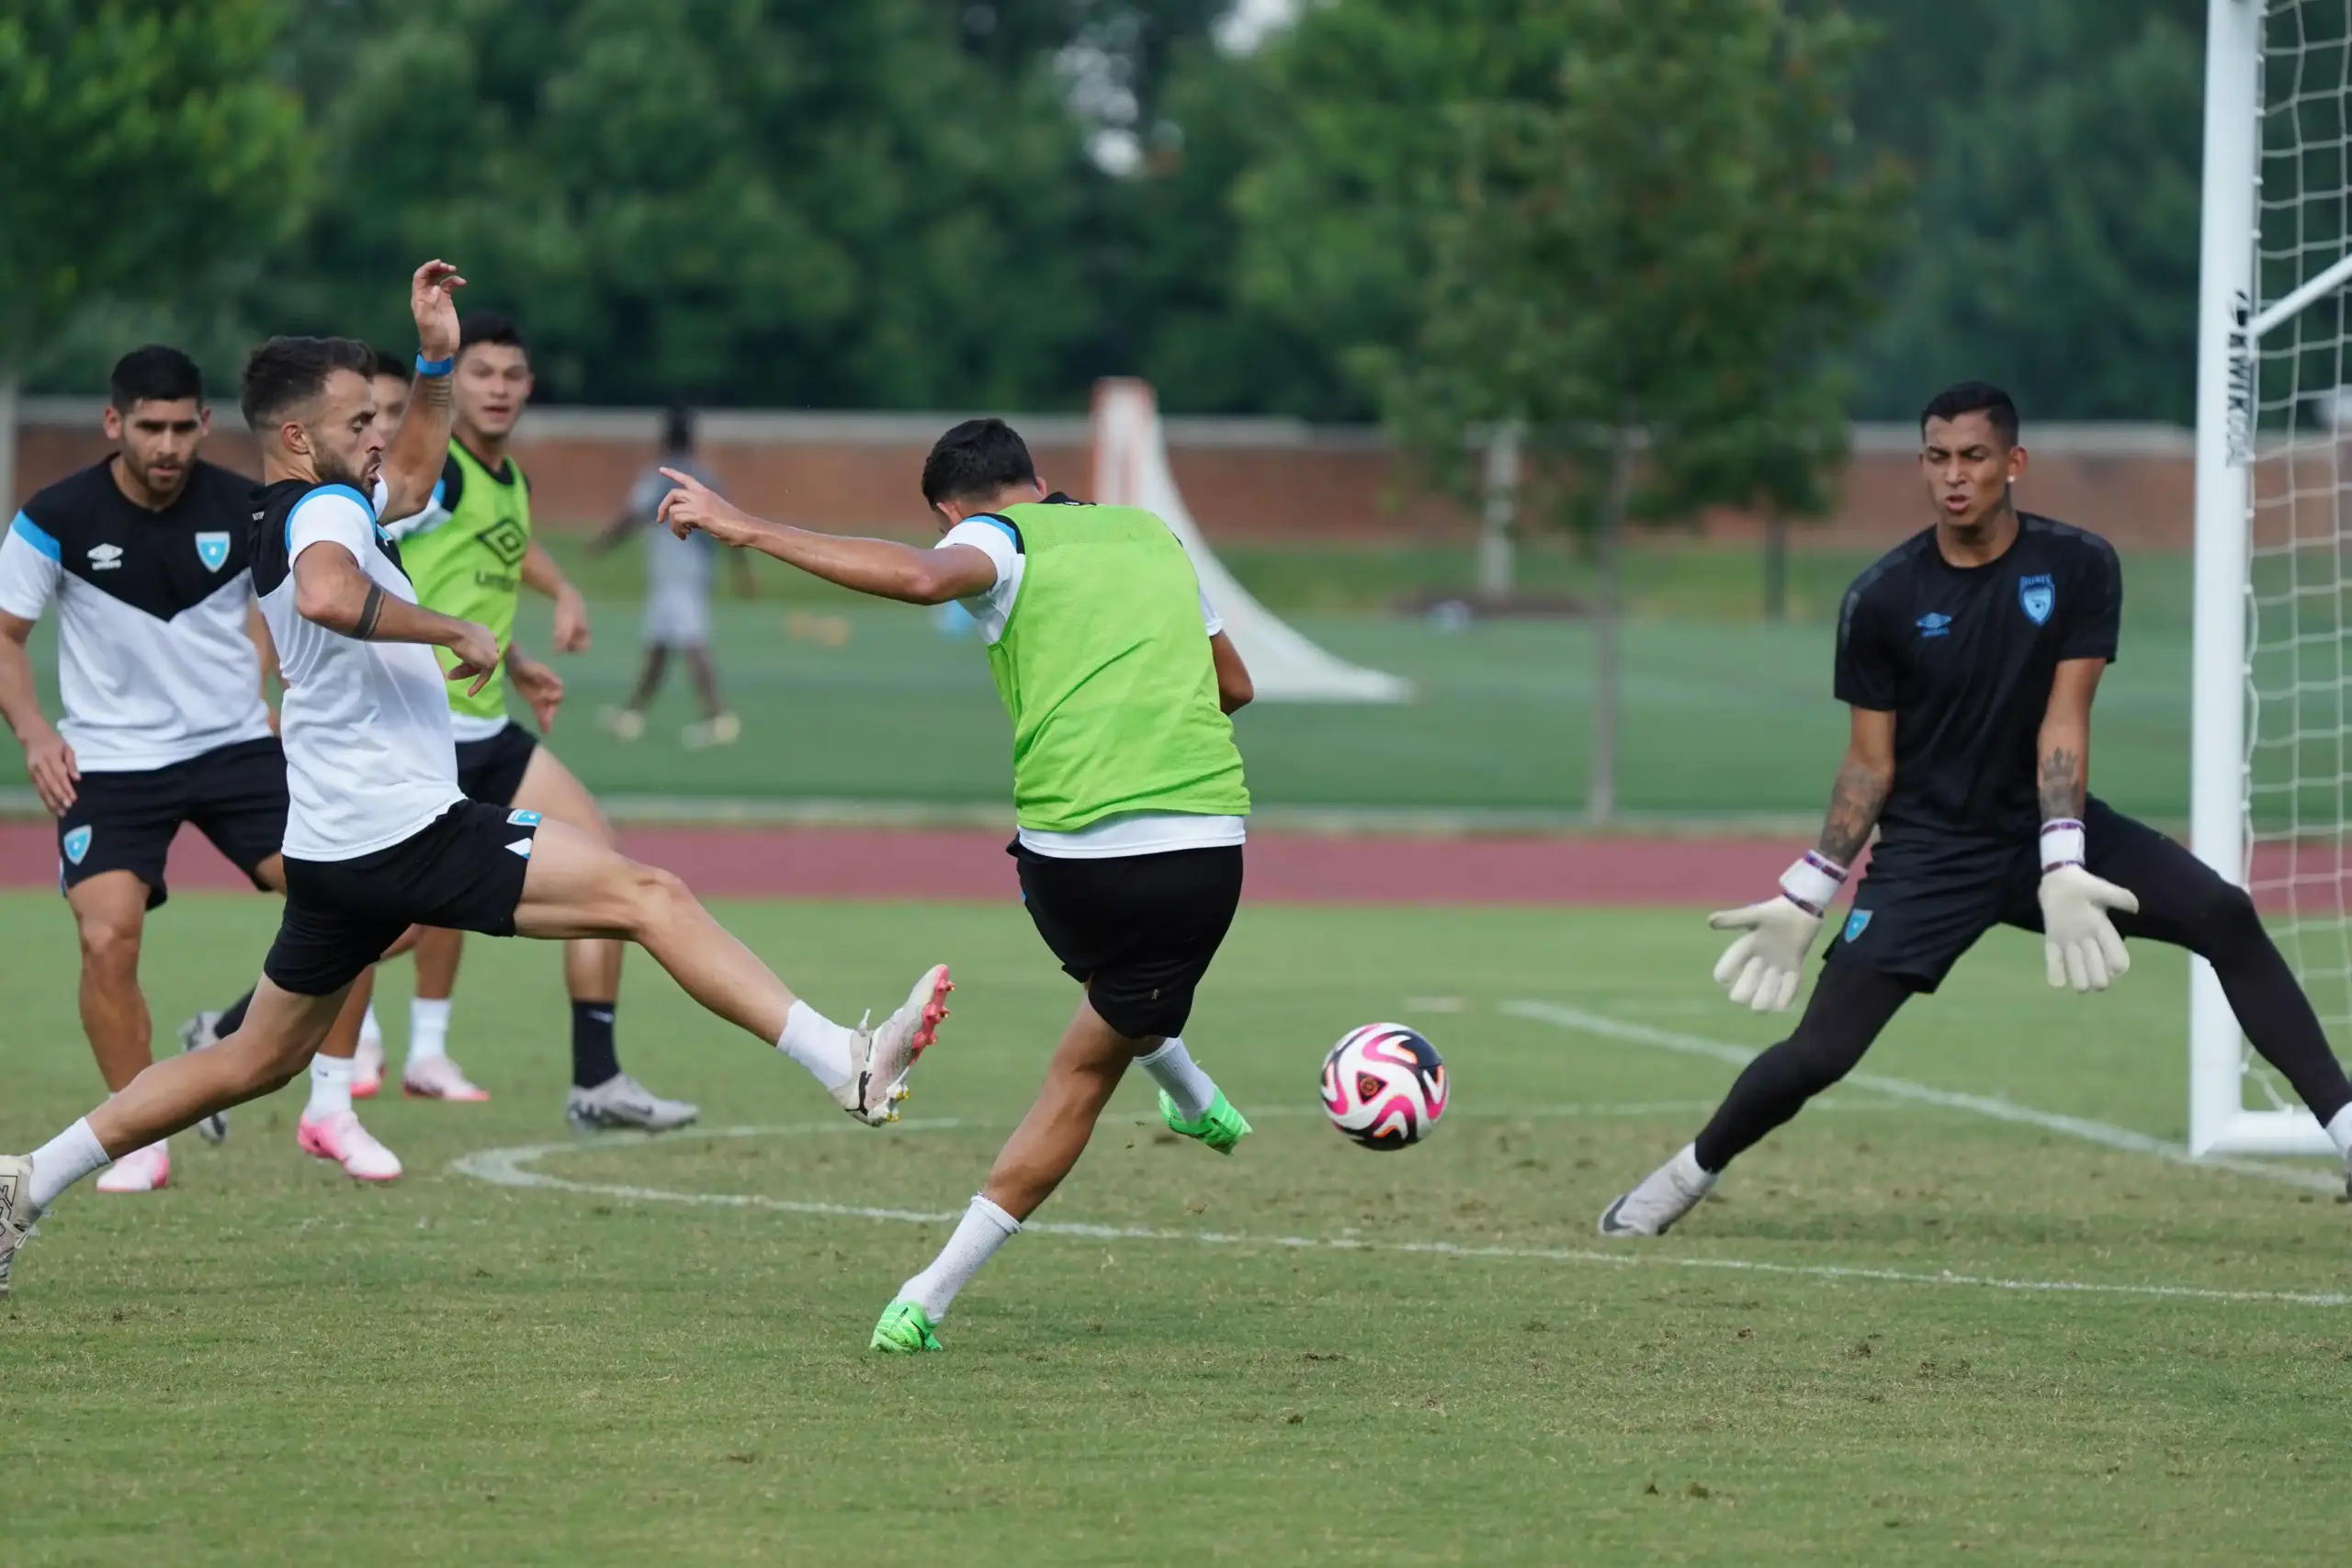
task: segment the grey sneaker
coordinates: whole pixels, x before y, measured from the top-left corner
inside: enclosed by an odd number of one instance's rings
[[[223,1012],[217,1010],[201,1011],[183,1022],[179,1029],[179,1036],[184,1053],[209,1047],[218,1043],[217,1025]],[[207,1142],[219,1145],[226,1139],[228,1129],[225,1112],[217,1111],[205,1116],[195,1123],[195,1131]]]
[[[1599,1219],[1600,1234],[1610,1236],[1660,1236],[1699,1203],[1715,1185],[1718,1177],[1698,1166],[1693,1148],[1688,1145],[1663,1166],[1642,1181],[1635,1189],[1614,1201]]]
[[[650,1132],[672,1130],[695,1122],[700,1114],[696,1104],[660,1098],[625,1072],[593,1089],[571,1088],[567,1098],[566,1117],[574,1131],[584,1134],[616,1128],[634,1128]]]
[[[8,1296],[14,1255],[30,1235],[37,1216],[30,1201],[32,1165],[29,1156],[0,1156],[0,1300]]]
[[[905,1002],[878,1027],[869,1029],[861,1022],[852,1046],[853,1077],[834,1092],[838,1103],[853,1117],[872,1126],[899,1120],[899,1103],[910,1096],[905,1081],[920,1055],[935,1042],[937,1025],[949,1015],[944,998],[954,989],[946,965],[933,965],[915,983]]]

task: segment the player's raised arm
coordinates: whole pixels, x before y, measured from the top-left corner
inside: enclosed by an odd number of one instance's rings
[[[2083,992],[2103,990],[2129,969],[2129,953],[2110,918],[2110,911],[2138,912],[2139,901],[2131,891],[2091,874],[2084,864],[2087,846],[2082,816],[2087,795],[2087,761],[2090,706],[2107,662],[2104,658],[2078,658],[2059,662],[2035,748],[2041,826],[2040,840],[2042,874],[2038,893],[2043,919],[2047,978],[2052,987]]]
[[[451,294],[466,283],[454,266],[436,259],[419,267],[412,278],[412,310],[419,334],[418,372],[409,403],[383,454],[381,472],[388,492],[382,513],[387,518],[406,519],[424,510],[441,474],[447,452],[452,417],[452,373],[460,341],[458,317]]]
[[[1852,707],[1849,744],[1838,768],[1818,845],[1782,874],[1779,897],[1709,918],[1712,929],[1742,932],[1714,966],[1714,980],[1727,987],[1732,1000],[1759,1012],[1785,1010],[1795,998],[1806,955],[1858,853],[1868,843],[1894,779],[1894,713]]]
[[[959,544],[924,549],[888,540],[833,536],[772,523],[751,516],[684,472],[666,468],[661,470],[679,486],[662,499],[659,521],[681,539],[698,530],[728,547],[753,548],[824,580],[869,595],[931,606],[983,592],[998,581],[997,565],[981,550]]]

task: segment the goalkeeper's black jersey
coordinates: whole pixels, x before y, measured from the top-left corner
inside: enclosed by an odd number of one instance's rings
[[[2094,534],[2027,513],[2016,541],[2003,556],[1980,567],[1956,567],[1943,559],[1932,526],[1894,549],[1858,578],[1844,599],[1838,625],[1835,676],[1836,697],[1851,706],[1895,713],[1895,778],[1880,820],[1886,834],[1923,832],[1989,840],[2030,836],[2040,828],[2035,745],[2059,661],[2116,658],[2122,583],[2114,547]]]

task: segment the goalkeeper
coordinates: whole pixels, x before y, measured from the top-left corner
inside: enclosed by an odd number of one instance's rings
[[[1603,1235],[1659,1235],[1697,1204],[1730,1162],[1849,1073],[1910,996],[1934,991],[1959,957],[1996,923],[2043,932],[2049,983],[2080,992],[2103,990],[2130,966],[2123,938],[2138,935],[2188,948],[2212,964],[2241,1027],[2352,1160],[2352,1091],[2312,1007],[2245,895],[2168,838],[2086,795],[2090,709],[2099,677],[2116,655],[2121,581],[2115,550],[2098,536],[2015,510],[2011,489],[2028,464],[2013,401],[1996,388],[1967,382],[1938,395],[1922,414],[1922,469],[1939,520],[1863,572],[1845,596],[1837,637],[1836,695],[1851,708],[1851,735],[1817,847],[1787,871],[1778,897],[1712,918],[1714,928],[1740,932],[1713,971],[1735,1002],[1777,1012],[1793,1000],[1804,961],[1856,856],[1878,827],[1881,840],[1794,1033],[1749,1062],[1697,1139],[1602,1213]]]

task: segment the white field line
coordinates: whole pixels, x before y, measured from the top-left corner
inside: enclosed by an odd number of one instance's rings
[[[1842,1084],[1894,1098],[2046,1130],[2073,1139],[2199,1169],[2218,1169],[2334,1195],[2345,1191],[2343,1177],[2306,1168],[2226,1157],[2199,1157],[2185,1147],[2119,1125],[2043,1111],[1999,1099],[1943,1090],[1907,1080],[1868,1072],[1853,1072]],[[1546,1002],[1521,1000],[1502,1002],[1498,1010],[1507,1015],[1634,1044],[1744,1066],[1759,1053],[1749,1048]]]
[[[1027,1233],[1095,1240],[1159,1241],[1225,1246],[1630,1267],[1657,1267],[1864,1282],[1979,1289],[2026,1294],[2089,1295],[2233,1303],[2339,1307],[2352,1305],[2352,1294],[2026,1279],[1836,1265],[1807,1265],[1679,1255],[1640,1245],[1611,1249],[1521,1247],[1436,1242],[1385,1242],[1349,1237],[1274,1235],[1034,1220],[1023,1227]],[[453,1172],[502,1187],[560,1191],[637,1201],[762,1210],[790,1214],[922,1224],[953,1225],[962,1213],[813,1201],[752,1194],[686,1192],[627,1184],[571,1180],[532,1168],[539,1159],[560,1154],[650,1145],[654,1137],[623,1135],[480,1151],[453,1162]],[[690,1137],[791,1137],[834,1134],[852,1130],[842,1122],[688,1130],[659,1135],[663,1141]],[[901,1131],[942,1130],[974,1125],[953,1118],[899,1122]]]

